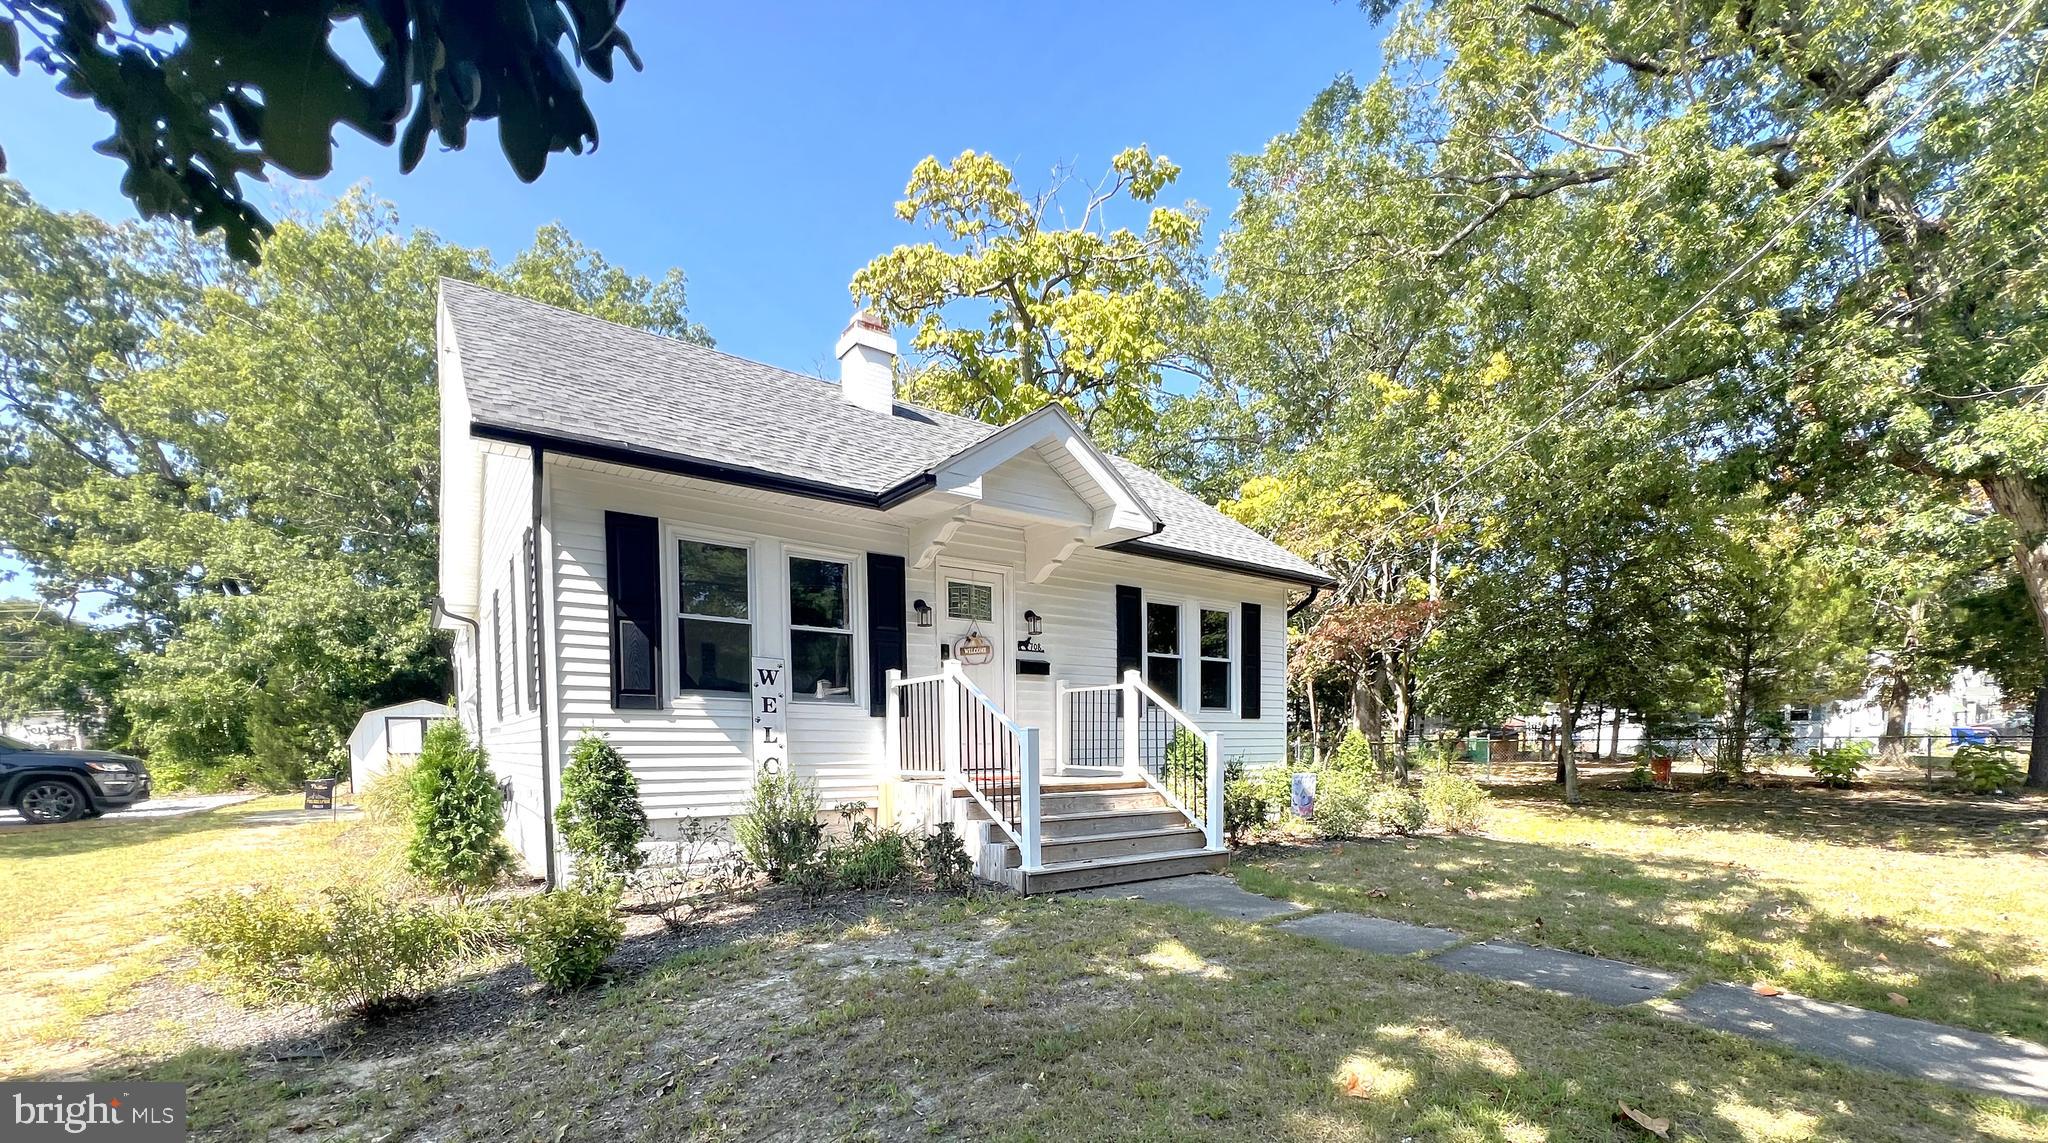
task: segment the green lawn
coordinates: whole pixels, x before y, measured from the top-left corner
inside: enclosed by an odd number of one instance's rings
[[[1582,809],[1565,808],[1547,785],[1501,790],[1484,836],[1360,842],[1249,856],[1234,870],[1246,888],[1306,903],[1456,928],[1480,937],[1500,936],[1788,990],[2048,1042],[2048,798],[1969,802],[1899,788],[1844,792],[1799,786],[1746,791],[1647,794],[1595,789]]]
[[[98,1075],[146,1075],[190,1083],[198,1139],[705,1139],[796,1138],[1622,1140],[1646,1138],[1613,1121],[1618,1101],[1675,1121],[1677,1138],[1749,1140],[2048,1140],[2048,1111],[1841,1066],[1682,1026],[1643,1010],[1620,1011],[1348,951],[1265,927],[1134,903],[992,897],[884,908],[860,924],[819,924],[687,954],[559,999],[499,986],[492,970],[452,986],[443,1001],[369,1028],[335,1026],[327,1059],[276,1058],[279,1040],[243,1038],[245,1014],[164,968],[177,955],[166,931],[171,900],[201,888],[290,876],[306,884],[367,863],[359,826],[254,826],[242,813],[150,826],[120,841],[101,828],[0,835],[0,869],[12,887],[47,871],[87,879],[94,895],[145,885],[141,909],[69,909],[60,925],[9,929],[9,982],[27,979],[16,949],[84,957],[105,942],[139,991],[177,987],[189,1001],[160,1036],[120,1038],[121,1002],[85,1002],[59,981],[39,986],[69,1012],[67,1028],[15,1045],[11,1075],[70,1075],[84,1045]]]

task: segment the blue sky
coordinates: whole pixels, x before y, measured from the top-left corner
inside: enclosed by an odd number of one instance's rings
[[[1118,149],[1144,142],[1185,168],[1169,199],[1192,199],[1210,208],[1210,239],[1229,216],[1228,160],[1292,125],[1315,93],[1341,73],[1377,71],[1379,30],[1344,0],[1276,0],[1240,5],[1118,1],[1110,3],[628,5],[625,22],[647,68],[589,88],[603,139],[596,154],[555,157],[538,183],[523,186],[510,174],[488,125],[479,125],[465,153],[430,152],[412,176],[398,174],[396,154],[342,129],[335,173],[321,182],[265,190],[330,197],[359,180],[398,205],[402,221],[508,258],[551,220],[626,268],[654,276],[675,265],[688,272],[692,315],[707,325],[724,350],[786,367],[830,374],[830,349],[850,310],[846,281],[871,256],[923,234],[896,220],[891,209],[916,161],[975,148],[1009,162],[1026,189],[1039,187],[1057,162],[1094,178]],[[47,205],[127,219],[134,211],[117,190],[118,164],[89,150],[107,130],[91,106],[58,96],[38,71],[0,77],[0,138],[12,175]],[[0,585],[0,594],[20,594],[20,581]]]

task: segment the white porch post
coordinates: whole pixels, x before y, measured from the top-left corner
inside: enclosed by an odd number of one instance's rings
[[[1035,871],[1043,867],[1040,834],[1041,766],[1039,728],[1026,726],[1019,729],[1021,764],[1021,858],[1024,871]]]
[[[885,671],[884,718],[884,733],[885,767],[893,767],[899,774],[903,767],[900,738],[901,700],[900,684],[902,677],[901,670],[892,668]],[[895,776],[886,773],[885,778]]]
[[[1210,848],[1220,850],[1227,847],[1224,806],[1225,786],[1221,736],[1220,732],[1211,732],[1206,736],[1207,774],[1207,830]]]
[[[1140,725],[1143,713],[1139,688],[1139,673],[1135,670],[1127,670],[1123,678],[1123,750],[1124,768],[1126,772],[1135,775],[1141,768],[1139,755]]]
[[[941,707],[940,750],[947,788],[951,789],[960,785],[962,768],[961,753],[961,701],[962,693],[950,661],[942,668],[943,673],[939,693]]]
[[[1069,736],[1065,729],[1068,703],[1068,684],[1061,679],[1056,681],[1053,721],[1055,739],[1054,756],[1056,773],[1065,773],[1071,763]]]

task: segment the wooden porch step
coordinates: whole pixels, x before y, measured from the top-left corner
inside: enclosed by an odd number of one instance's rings
[[[1047,777],[1040,784],[1041,795],[1148,789],[1142,778],[1112,777]],[[1013,784],[982,787],[984,794],[1012,794],[1018,788]],[[952,790],[952,796],[959,798],[967,797],[968,793],[963,787]]]
[[[1136,830],[1173,828],[1190,824],[1186,816],[1176,809],[1147,807],[1136,809],[1094,810],[1057,814],[1042,814],[1041,819],[1041,836],[1044,841],[1119,833]]]
[[[1049,893],[1129,883],[1199,873],[1220,871],[1229,861],[1226,851],[1192,850],[1075,862],[1046,868],[1026,875],[1020,870],[1011,871],[1014,887],[1027,894]]]
[[[1145,829],[1060,839],[1040,838],[1041,861],[1048,867],[1091,861],[1202,849],[1206,834],[1183,823],[1177,828]],[[1004,841],[1003,868],[1018,868],[1022,863],[1020,849],[1016,844]]]

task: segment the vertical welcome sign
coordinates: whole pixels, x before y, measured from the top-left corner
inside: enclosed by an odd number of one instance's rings
[[[786,725],[787,688],[785,660],[775,657],[754,657],[753,662],[753,714],[752,751],[757,770],[765,774],[778,775],[788,772]]]

